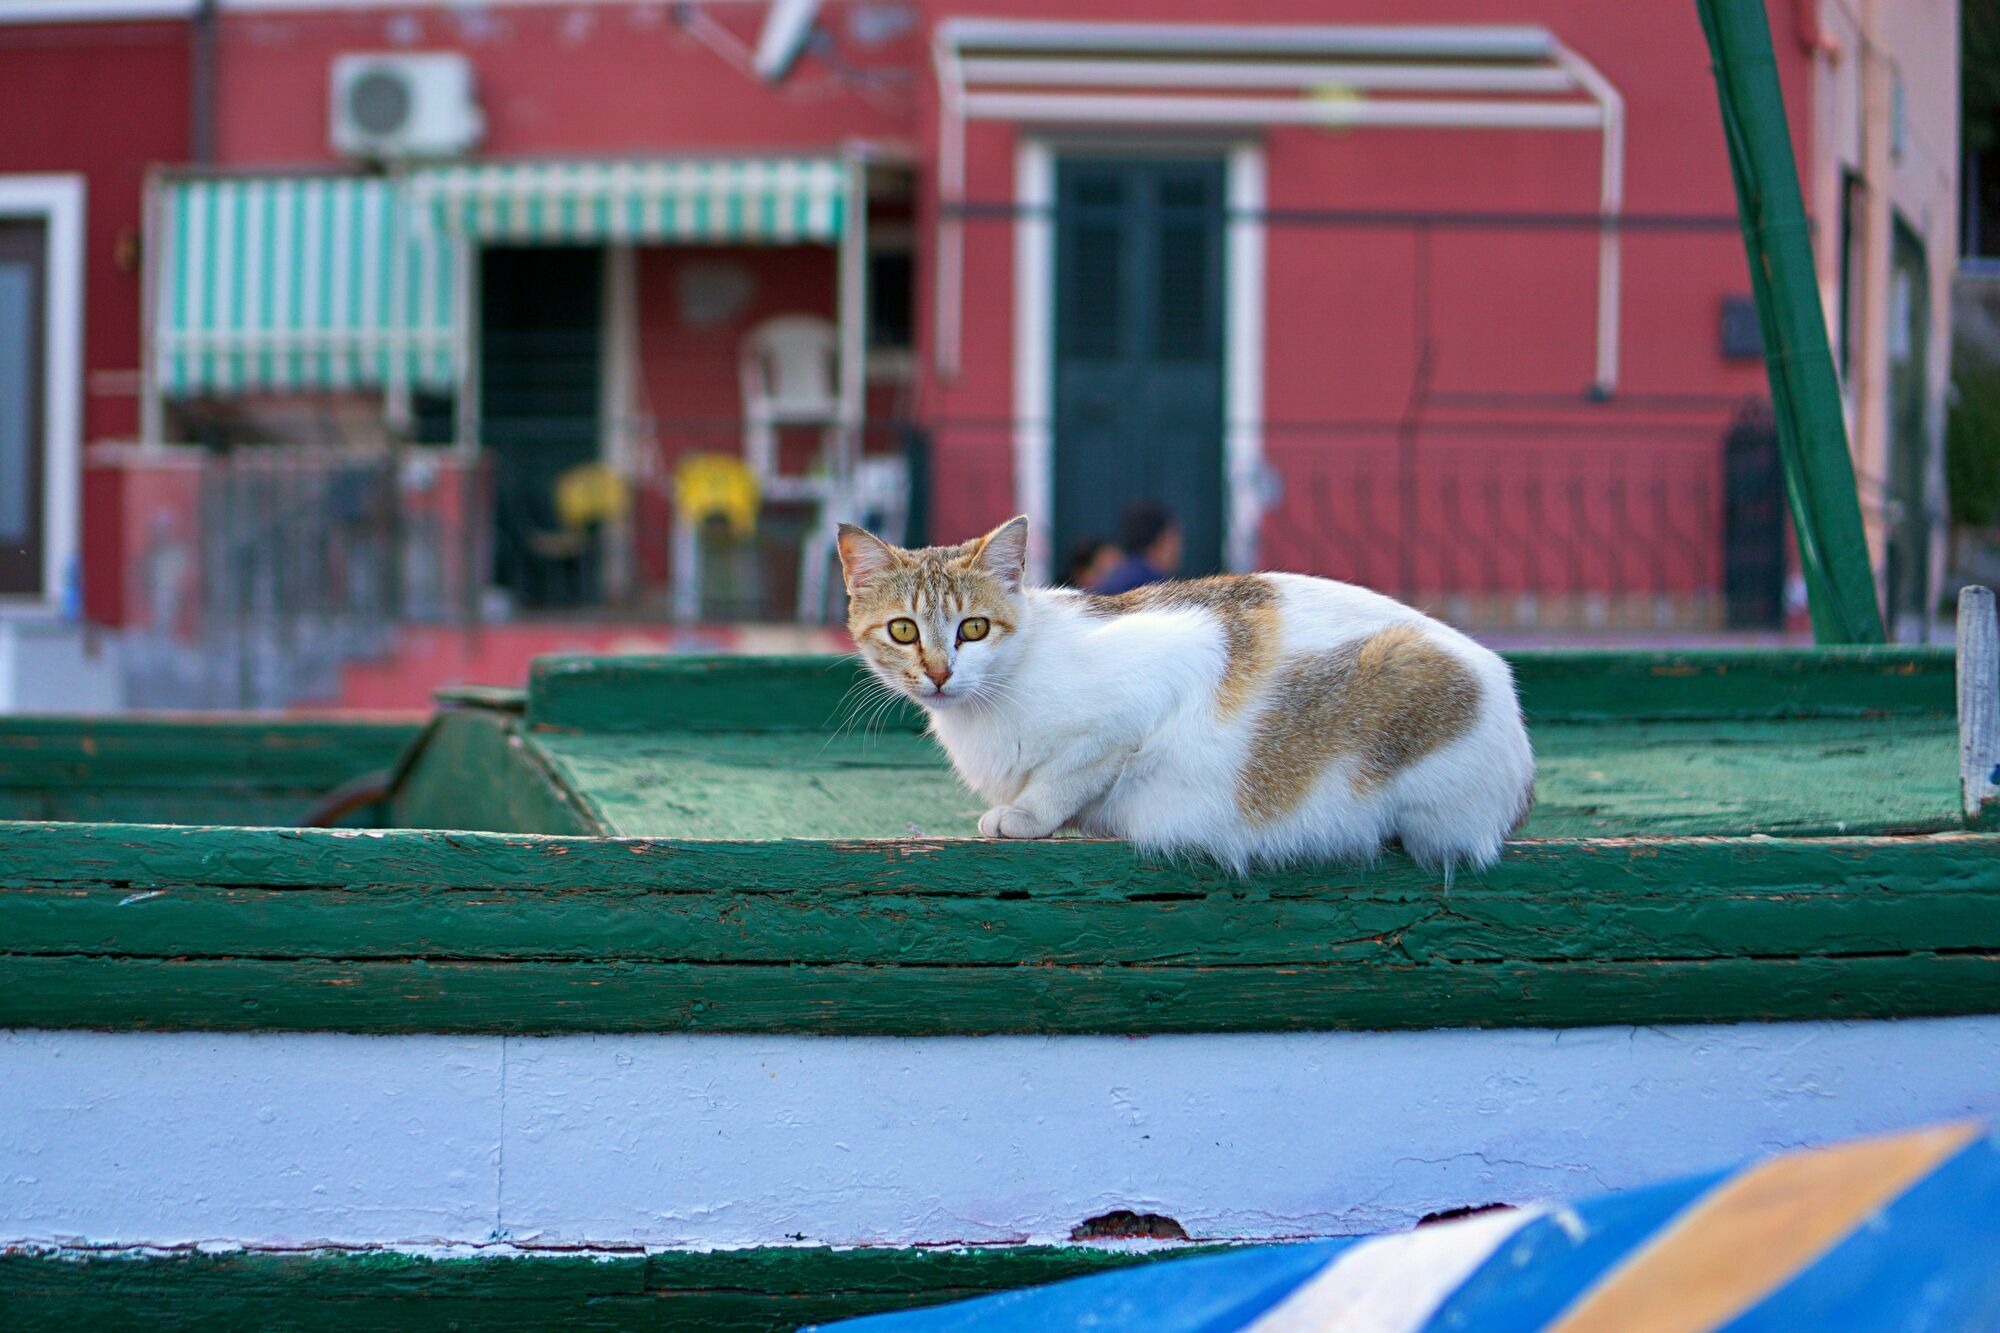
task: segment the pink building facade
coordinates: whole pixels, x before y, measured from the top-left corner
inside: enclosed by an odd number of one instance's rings
[[[1164,499],[1188,525],[1192,568],[1293,568],[1366,582],[1478,627],[1667,629],[1774,623],[1783,616],[1783,568],[1761,358],[1706,50],[1692,5],[1611,6],[1576,0],[1299,3],[1273,0],[1228,15],[1180,0],[1019,3],[410,4],[221,0],[206,34],[181,0],[47,0],[38,25],[0,21],[0,114],[39,113],[0,144],[0,172],[70,172],[89,196],[79,444],[301,439],[337,418],[339,440],[429,438],[500,491],[497,547],[559,547],[505,532],[508,477],[547,500],[560,476],[595,463],[622,480],[575,595],[514,587],[517,608],[571,604],[711,616],[716,569],[676,590],[675,477],[685,456],[750,451],[746,348],[775,317],[823,320],[837,357],[825,430],[777,431],[780,474],[846,476],[871,457],[907,532],[953,541],[1020,511],[1037,519],[1039,573],[1059,578],[1069,547],[1109,534],[1124,503]],[[432,299],[439,373],[398,371],[395,351],[334,383],[284,384],[170,370],[172,348],[250,346],[249,361],[294,347],[173,321],[214,293],[187,276],[189,256],[226,269],[219,245],[295,244],[287,223],[195,235],[170,209],[190,183],[363,179],[410,190],[406,226],[458,249]],[[355,53],[461,56],[484,130],[456,155],[380,166],[333,148],[334,65]],[[846,174],[840,222],[819,228],[703,225],[611,214],[637,197],[622,165],[832,163]],[[1770,18],[1802,168],[1811,183],[1827,170],[1830,60],[1813,5],[1777,5]],[[93,616],[128,623],[134,523],[107,475],[79,539]],[[810,537],[827,515],[877,509],[782,477],[764,486],[771,530]],[[763,554],[746,614],[833,613],[795,598],[810,563]],[[505,403],[512,347],[571,376],[525,406]],[[187,119],[204,97],[212,110],[212,160],[192,167]],[[1950,217],[1903,220],[1948,255]],[[471,196],[423,183],[455,168],[472,172]],[[144,114],[103,116],[105,79]],[[1814,217],[1821,250],[1843,243],[1842,218]],[[497,220],[513,198],[544,221]],[[1846,279],[1825,263],[1830,307]]]

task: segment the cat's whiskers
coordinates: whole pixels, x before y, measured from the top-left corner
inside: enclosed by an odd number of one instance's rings
[[[898,697],[895,691],[871,671],[863,671],[835,706],[835,711],[850,709],[842,720],[829,734],[821,746],[821,753],[845,732],[854,731],[865,746],[873,725],[884,719]]]
[[[1025,705],[1028,701],[1026,694],[1017,686],[1009,681],[990,677],[975,684],[966,692],[965,699],[969,702]]]

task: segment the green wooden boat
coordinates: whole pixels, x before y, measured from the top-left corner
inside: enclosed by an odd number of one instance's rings
[[[0,1234],[0,1304],[44,1322],[193,1306],[248,1324],[338,1317],[347,1326],[551,1320],[773,1328],[1014,1286],[1207,1244],[1377,1232],[1455,1210],[1632,1186],[1759,1152],[2000,1109],[2000,837],[1963,804],[1955,662],[1948,650],[1872,648],[1670,654],[1532,653],[1514,657],[1542,766],[1536,814],[1498,868],[1446,888],[1400,857],[1241,878],[1086,838],[1007,844],[972,837],[976,810],[910,712],[855,717],[848,659],[548,659],[524,690],[456,694],[426,723],[15,719],[0,731]]]

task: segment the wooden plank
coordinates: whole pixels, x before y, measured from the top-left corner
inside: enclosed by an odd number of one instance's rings
[[[1398,1030],[1450,1027],[1547,1027],[1926,1017],[2000,1012],[2000,953],[1918,955],[1328,966],[1063,966],[731,965],[558,962],[165,960],[0,955],[0,1023],[6,1026],[147,1031],[304,1031],[539,1034],[651,1032],[772,1033],[861,1036]]]
[[[1509,654],[1531,723],[1562,719],[1928,715],[1949,717],[1954,706],[1954,660],[1947,649],[1880,645],[1842,648],[1676,652],[1532,651]],[[665,730],[826,730],[838,725],[873,690],[856,659],[840,657],[557,657],[538,659],[531,675],[527,717],[537,727],[606,732]],[[923,721],[915,706],[897,700],[874,723],[889,730],[920,730]]]
[[[96,784],[167,788],[188,786],[192,777],[208,787],[290,786],[319,790],[393,762],[422,728],[417,721],[304,721],[270,718],[223,720],[207,718],[67,718],[11,717],[0,720],[0,786],[23,786]]]
[[[537,727],[614,732],[672,729],[711,730],[823,730],[838,726],[845,710],[873,689],[857,658],[838,656],[752,657],[644,656],[597,657],[554,656],[537,659],[531,669],[527,708],[528,721]],[[875,724],[883,730],[920,730],[924,718],[914,704],[898,700],[883,708]]]
[[[320,1251],[87,1255],[16,1252],[0,1256],[0,1303],[13,1330],[193,1323],[220,1330],[337,1325],[344,1329],[512,1328],[793,1330],[800,1324],[960,1299],[1214,1249],[1195,1245],[1139,1253],[1066,1246],[1019,1246],[966,1251],[916,1249],[846,1250],[812,1247],[600,1256],[430,1257],[381,1251]]]
[[[588,797],[612,831],[629,835],[704,838],[975,836],[981,803],[960,784],[934,740],[912,732],[825,735],[801,732],[682,733],[531,733],[527,739],[565,786]]]
[[[1564,885],[1512,875],[1498,884],[1460,884],[1450,893],[1366,884],[1276,896],[1227,892],[1004,897],[810,889],[736,892],[432,887],[249,888],[184,885],[147,891],[102,884],[26,885],[0,890],[0,930],[7,954],[155,958],[295,959],[746,964],[874,964],[906,967],[1131,964],[1198,967],[1508,961],[1608,961],[2000,949],[2000,886],[1948,882],[1927,890],[1882,886],[1859,867],[1846,879],[1784,873],[1781,866],[1770,882],[1751,886],[1635,886],[1609,873],[1593,885]]]
[[[0,823],[0,885],[101,883],[144,889],[195,885],[308,888],[342,886],[483,889],[524,887],[740,893],[808,890],[995,898],[1087,898],[1121,895],[1259,893],[1273,898],[1312,891],[1441,894],[1437,877],[1392,854],[1375,866],[1311,865],[1264,872],[1246,880],[1205,863],[1150,861],[1120,842],[1078,838],[1029,843],[953,839],[708,841],[432,831]],[[1497,867],[1458,883],[1519,884],[1543,892],[1687,893],[1699,885],[1748,889],[1815,881],[1872,883],[1902,893],[1957,886],[1984,891],[2000,874],[2000,834],[1945,834],[1928,836],[1803,839],[1579,839],[1513,842]]]
[[[1842,389],[1833,360],[1777,62],[1764,6],[1698,0],[1696,7],[1709,47],[1760,328],[1786,487],[1815,636],[1821,643],[1881,643],[1885,635],[1847,435]]]
[[[440,712],[426,732],[416,752],[406,761],[390,798],[391,822],[399,827],[564,834],[600,834],[607,828],[581,793],[557,783],[544,757],[517,734],[513,718],[494,710],[466,709]]]
[[[319,796],[355,776],[389,767],[421,730],[415,722],[133,718],[16,718],[0,719],[0,818],[132,822],[290,824],[301,818]]]
[[[1547,723],[1537,728],[1537,802],[1525,838],[1780,834],[1789,836],[1944,830],[1959,827],[1955,730],[1948,718],[1892,717],[1861,723],[1848,719]],[[613,831],[631,835],[690,838],[973,836],[981,803],[963,789],[932,739],[906,731],[864,735],[791,732],[543,733],[527,738],[567,787],[589,801]]]
[[[313,786],[261,788],[186,786],[179,789],[113,786],[53,786],[42,788],[0,788],[0,819],[88,823],[110,822],[206,825],[294,826],[333,785],[324,788]],[[353,819],[344,823],[367,826],[371,819]]]
[[[1799,649],[1737,649],[1648,652],[1608,652],[1593,650],[1543,650],[1505,654],[1514,667],[1530,724],[1551,720],[1711,718],[1951,716],[1955,708],[1955,671],[1951,649],[1880,644]]]
[[[1372,868],[1315,867],[1243,881],[1194,865],[1145,865],[1120,844],[1076,840],[1039,846],[962,842],[726,844],[416,832],[0,826],[0,1026],[476,1032],[694,1031],[868,1033],[1233,1031],[1740,1021],[2000,1012],[2000,836],[1800,840],[1603,840],[1519,844],[1496,869],[1450,891],[1398,856]]]
[[[1861,722],[1851,719],[1754,719],[1540,724],[1532,733],[1537,755],[1536,805],[1524,837],[1827,835],[1939,831],[1960,827],[1952,794],[1953,726],[1948,718],[1894,716]]]

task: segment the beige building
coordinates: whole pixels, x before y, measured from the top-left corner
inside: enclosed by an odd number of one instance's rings
[[[1809,94],[1812,117],[1809,159],[1801,165],[1814,226],[1817,267],[1844,395],[1870,552],[1893,637],[1918,638],[1935,601],[1945,537],[1942,450],[1945,398],[1950,366],[1951,289],[1958,249],[1959,97],[1959,0],[1807,0],[1816,11]]]

